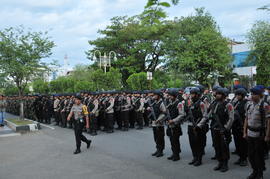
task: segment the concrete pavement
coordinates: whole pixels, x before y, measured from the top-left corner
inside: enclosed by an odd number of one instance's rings
[[[206,154],[203,159],[203,165],[199,167],[188,166],[188,163],[191,159],[191,153],[188,142],[186,126],[183,126],[183,135],[181,138],[181,160],[177,162],[168,161],[167,158],[171,153],[168,137],[166,137],[166,143],[165,156],[161,158],[152,157],[151,153],[155,150],[151,128],[146,128],[141,131],[135,130],[131,130],[127,132],[117,131],[112,134],[101,133],[97,136],[93,137],[87,134],[84,134],[93,141],[90,149],[86,149],[86,145],[82,143],[82,153],[78,155],[72,155],[75,148],[75,140],[73,130],[55,127],[55,130],[44,127],[38,132],[30,133],[15,137],[0,138],[0,162],[0,179],[72,179],[76,178],[81,179],[141,179],[164,178],[173,179],[177,178],[190,179],[196,178],[203,179],[237,179],[246,178],[249,174],[251,170],[247,167],[240,167],[232,164],[238,158],[233,154],[229,163],[230,171],[223,173],[213,171],[213,167],[216,165],[216,161],[209,160],[214,155],[209,136],[206,150]],[[270,178],[269,170],[265,172],[265,178]],[[270,167],[268,159],[266,167]]]

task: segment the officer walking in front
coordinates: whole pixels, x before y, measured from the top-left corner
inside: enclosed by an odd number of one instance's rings
[[[87,148],[89,148],[91,143],[91,140],[89,140],[82,134],[84,126],[86,125],[86,128],[89,129],[89,120],[87,106],[82,104],[81,102],[82,98],[80,96],[76,96],[75,99],[75,103],[72,107],[67,119],[69,122],[74,114],[74,128],[76,143],[76,150],[74,151],[74,155],[75,154],[81,153],[80,146],[81,148],[81,141],[85,142],[87,144]]]

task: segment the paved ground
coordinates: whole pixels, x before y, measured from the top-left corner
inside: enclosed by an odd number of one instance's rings
[[[237,179],[246,178],[250,171],[249,167],[239,167],[232,164],[237,158],[233,155],[229,163],[230,171],[223,173],[212,171],[217,162],[209,160],[214,153],[209,142],[202,166],[198,168],[186,164],[191,160],[191,155],[186,132],[186,126],[183,127],[184,134],[181,138],[182,151],[181,156],[181,160],[177,162],[173,162],[166,159],[171,153],[169,146],[169,141],[166,137],[166,145],[165,156],[161,158],[152,157],[150,154],[154,151],[154,143],[152,137],[152,133],[150,127],[141,131],[133,130],[126,132],[122,132],[118,131],[112,134],[106,134],[102,133],[97,136],[93,137],[86,134],[86,136],[92,139],[93,143],[90,149],[86,149],[86,145],[82,144],[82,153],[78,155],[73,155],[73,151],[75,147],[74,135],[72,130],[57,127],[53,130],[49,128],[44,127],[38,132],[25,134],[21,136],[11,137],[0,137],[0,141],[1,145],[0,150],[0,179],[72,179],[76,178],[81,179],[140,179],[153,179],[151,178],[159,179],[164,178],[172,179],[176,178],[191,179],[195,178],[206,179]],[[265,172],[265,178],[270,178],[269,170]],[[267,161],[268,169],[270,166],[270,161]]]

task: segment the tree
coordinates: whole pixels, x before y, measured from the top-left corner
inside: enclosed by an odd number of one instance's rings
[[[213,18],[209,13],[205,12],[204,8],[196,9],[196,14],[191,16],[185,17],[180,18],[175,20],[175,24],[173,29],[167,38],[166,45],[164,45],[168,52],[168,58],[167,63],[170,68],[179,68],[180,72],[186,74],[191,80],[206,85],[208,80],[208,76],[213,73],[217,73],[221,74],[230,63],[232,59],[230,55],[230,50],[228,46],[228,40],[222,36],[217,25]]]
[[[127,83],[130,89],[135,90],[144,90],[149,89],[149,81],[147,80],[147,76],[145,72],[141,72],[139,73],[135,73],[129,76],[128,80],[127,78]]]
[[[32,86],[33,84],[33,88],[35,93],[44,94],[48,94],[50,92],[49,83],[45,81],[42,79],[38,79],[34,81],[33,80]]]
[[[256,77],[257,84],[268,85],[270,85],[270,70],[269,66],[270,62],[270,23],[268,22],[263,21],[260,21],[256,22],[248,33],[247,37],[249,44],[252,44],[252,48],[253,48],[249,56],[249,59],[251,59],[255,60],[257,68],[257,72]]]
[[[42,72],[48,69],[46,64],[41,62],[41,59],[49,57],[52,53],[51,51],[54,46],[54,42],[47,36],[47,32],[33,32],[21,26],[16,28],[11,27],[0,31],[0,67],[5,75],[15,83],[18,90],[19,96],[22,96],[24,91],[27,85],[33,78],[37,76]],[[23,119],[23,102],[21,102],[20,118]]]

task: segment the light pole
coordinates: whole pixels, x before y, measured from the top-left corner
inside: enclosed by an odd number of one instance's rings
[[[116,53],[114,51],[110,51],[108,54],[108,56],[106,52],[104,52],[103,57],[101,51],[97,50],[95,50],[93,54],[93,60],[99,62],[99,66],[101,69],[103,65],[105,73],[107,72],[107,67],[111,67],[111,60],[117,61],[115,60],[117,60]],[[97,58],[96,53],[98,53],[98,57]]]

